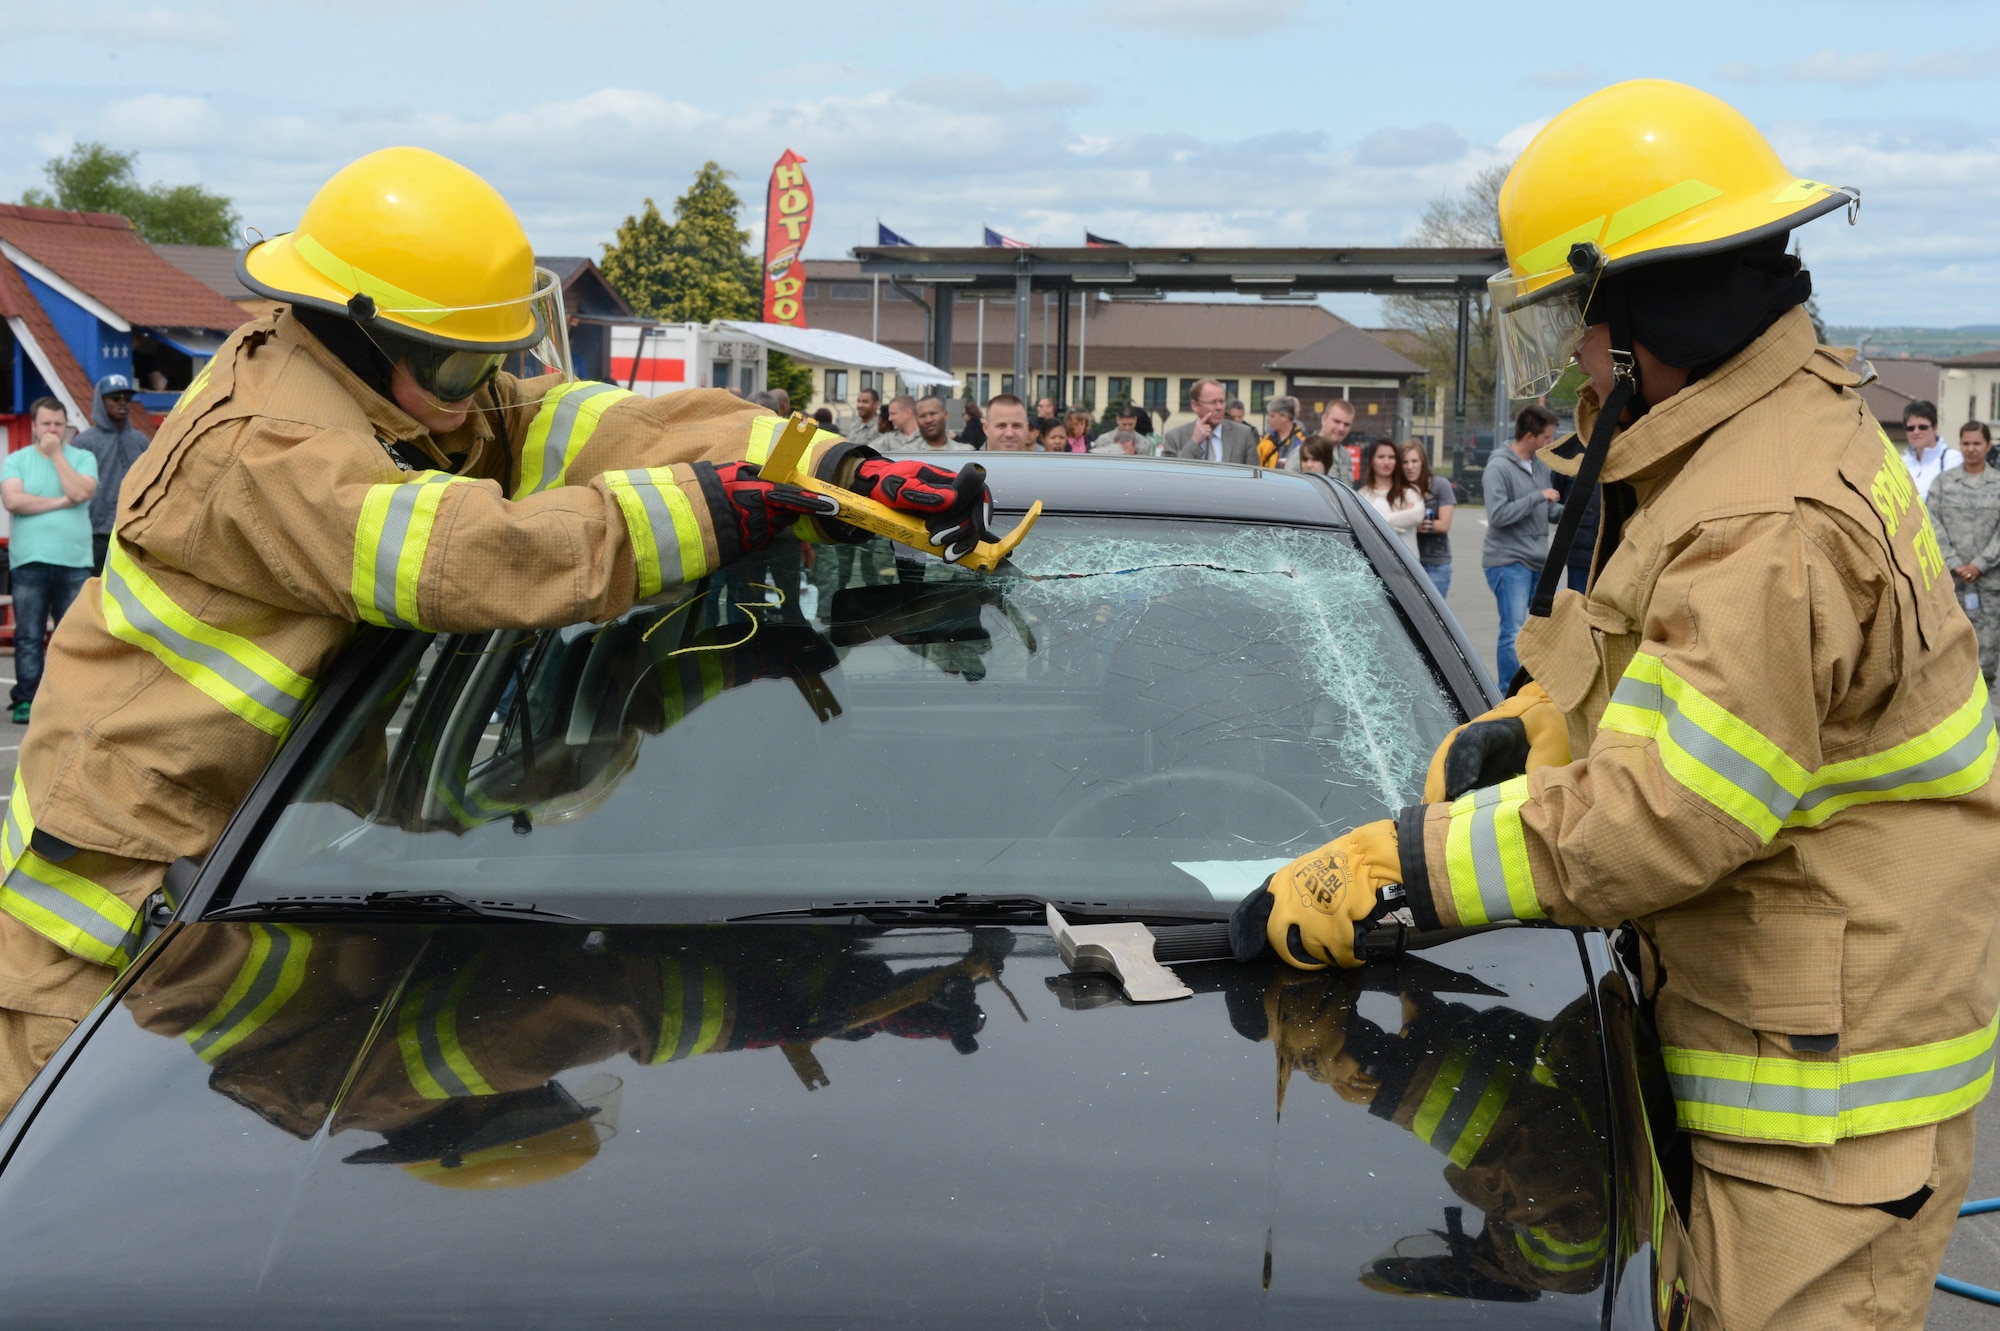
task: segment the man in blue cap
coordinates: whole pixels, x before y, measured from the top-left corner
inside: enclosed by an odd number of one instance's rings
[[[96,458],[98,489],[89,506],[93,549],[92,572],[101,574],[115,517],[121,483],[130,466],[146,448],[150,440],[129,422],[134,389],[128,376],[113,373],[102,377],[95,386],[91,427],[78,434],[72,444],[91,453]]]

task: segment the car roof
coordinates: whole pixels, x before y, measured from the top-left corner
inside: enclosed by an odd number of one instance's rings
[[[996,507],[1013,512],[1039,499],[1046,511],[1219,519],[1347,528],[1329,482],[1320,477],[1247,466],[1193,460],[1098,454],[1079,455],[981,452],[975,456],[986,467]],[[967,460],[963,453],[940,458],[940,465],[951,466]]]

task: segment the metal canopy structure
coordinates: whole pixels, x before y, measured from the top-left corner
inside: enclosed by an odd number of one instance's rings
[[[1014,375],[1017,386],[1029,384],[1029,299],[1033,292],[1103,291],[1115,297],[1156,298],[1171,294],[1255,294],[1267,299],[1307,299],[1330,293],[1427,295],[1456,299],[1458,307],[1455,388],[1455,446],[1465,438],[1465,389],[1470,301],[1507,262],[1500,248],[1249,248],[1157,247],[1019,248],[861,247],[851,251],[863,274],[886,278],[895,289],[926,308],[928,328],[924,360],[949,369],[955,292],[1006,293],[1015,297]],[[1058,301],[1056,368],[1057,385],[1068,385],[1069,300]],[[924,301],[909,286],[930,287],[930,300]]]

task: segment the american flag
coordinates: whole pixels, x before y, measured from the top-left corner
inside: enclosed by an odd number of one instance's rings
[[[990,227],[985,227],[983,245],[989,247],[1024,248],[1031,248],[1030,243],[1005,236]]]

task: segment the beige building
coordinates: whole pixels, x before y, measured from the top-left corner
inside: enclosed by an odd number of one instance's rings
[[[981,403],[998,393],[1015,393],[1031,403],[1044,396],[1088,406],[1095,415],[1122,396],[1148,407],[1159,430],[1192,419],[1185,406],[1187,393],[1199,378],[1215,377],[1259,419],[1270,397],[1295,391],[1310,412],[1334,396],[1352,397],[1365,430],[1378,420],[1380,434],[1408,430],[1408,386],[1423,368],[1317,304],[1273,302],[1124,301],[1093,292],[1071,294],[1069,383],[1060,392],[1053,368],[1056,348],[1057,296],[1035,293],[1029,319],[1031,383],[1017,386],[1013,372],[1014,299],[958,293],[954,308],[952,371],[963,395]],[[879,286],[852,261],[811,261],[805,295],[806,324],[864,337],[921,358],[926,338],[927,311],[882,280]],[[865,386],[893,393],[899,387],[853,367],[816,366],[814,407],[827,406],[841,419],[851,418],[853,397]],[[1305,362],[1280,365],[1311,347],[1321,349]]]
[[[1948,441],[1955,442],[1960,427],[1970,421],[1984,422],[1991,428],[2000,427],[2000,351],[1985,351],[1939,360],[1936,402],[1941,415],[1939,431]]]

